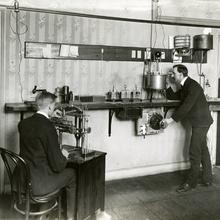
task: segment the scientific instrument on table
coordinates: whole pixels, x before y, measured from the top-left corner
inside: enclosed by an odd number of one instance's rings
[[[165,94],[166,86],[166,77],[167,75],[161,73],[159,69],[159,63],[161,60],[161,53],[160,51],[156,51],[154,55],[154,62],[147,60],[145,61],[143,75],[143,90],[144,88],[147,92],[147,100],[148,98],[151,102],[154,99],[162,99],[166,98]],[[155,64],[155,69],[152,68],[153,64]]]
[[[88,148],[88,135],[91,131],[91,129],[88,125],[88,117],[82,109],[73,105],[65,104],[63,104],[58,107],[62,112],[62,117],[59,118],[55,117],[51,118],[51,120],[55,126],[58,132],[59,138],[59,142],[61,147],[61,149],[63,144],[62,137],[63,133],[67,133],[72,134],[74,135],[76,140],[76,144],[73,148],[73,150],[77,149],[83,156],[88,156],[94,153],[95,152],[89,149]]]
[[[57,96],[56,101],[58,103],[68,103],[72,104],[73,102],[73,92],[71,91],[69,91],[69,86],[62,86],[64,87],[59,87],[55,88],[55,95]]]
[[[142,100],[141,93],[140,89],[139,91],[137,85],[135,85],[135,89],[131,92],[131,96],[129,97],[131,97],[131,101],[134,102],[138,102]]]
[[[120,92],[119,92],[116,90],[114,84],[112,90],[108,91],[106,95],[106,101],[114,101],[112,102],[116,101],[120,101]]]
[[[122,102],[129,102],[131,97],[131,94],[129,90],[127,89],[127,85],[124,85],[124,89],[122,90],[121,90],[120,94],[120,98]]]

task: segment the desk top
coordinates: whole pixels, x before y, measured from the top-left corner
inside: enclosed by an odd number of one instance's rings
[[[91,150],[92,151],[89,155],[89,153],[86,155],[81,153],[81,148],[79,148],[69,145],[63,145],[62,147],[67,150],[70,154],[68,159],[68,163],[82,164],[92,160],[101,156],[106,155],[106,153],[104,152],[99,151]]]

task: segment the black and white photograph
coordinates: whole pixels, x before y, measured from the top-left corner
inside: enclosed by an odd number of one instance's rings
[[[0,0],[0,220],[220,220],[220,0],[214,0],[76,0]]]

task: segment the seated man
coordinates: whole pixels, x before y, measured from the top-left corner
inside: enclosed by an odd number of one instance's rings
[[[54,94],[47,92],[43,92],[37,96],[36,101],[39,110],[32,116],[21,121],[18,126],[20,137],[20,154],[25,160],[28,164],[30,168],[31,177],[33,192],[34,195],[43,195],[52,192],[57,189],[66,188],[67,202],[67,215],[68,219],[74,219],[75,210],[76,180],[75,173],[74,169],[66,168],[68,153],[67,151],[61,151],[59,146],[57,133],[55,127],[49,119],[50,116],[57,114],[54,110],[55,106],[55,100],[56,96]]]

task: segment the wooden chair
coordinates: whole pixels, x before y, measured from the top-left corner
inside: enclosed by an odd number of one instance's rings
[[[52,211],[58,206],[58,219],[61,220],[61,197],[62,189],[59,189],[51,193],[45,195],[39,196],[33,195],[32,190],[31,179],[30,174],[30,170],[28,165],[22,157],[11,151],[1,148],[0,149],[0,153],[6,168],[9,177],[11,188],[11,192],[13,201],[13,205],[14,209],[23,215],[25,215],[25,219],[28,220],[30,216],[40,216],[45,214],[49,214]],[[35,211],[31,210],[32,206],[42,205],[47,204],[50,206],[45,209]]]

